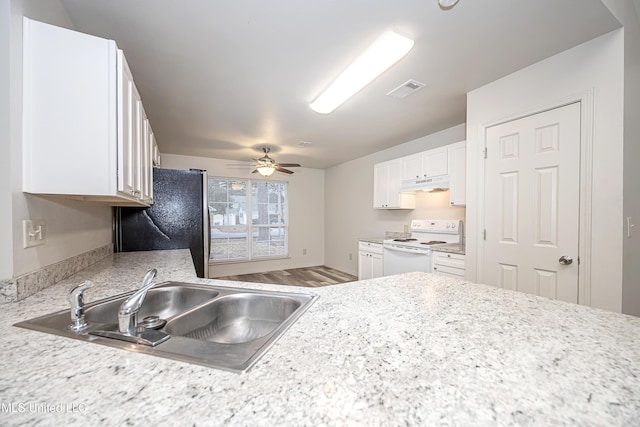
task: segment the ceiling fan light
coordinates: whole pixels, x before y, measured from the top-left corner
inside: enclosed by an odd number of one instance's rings
[[[392,31],[388,31],[381,36],[370,46],[310,105],[311,109],[320,114],[329,114],[360,90],[405,56],[413,47],[415,42]]]
[[[438,0],[439,6],[443,9],[449,9],[456,5],[457,4],[459,0]]]
[[[275,171],[275,168],[271,165],[261,165],[256,168],[259,174],[263,176],[268,177],[272,175]]]

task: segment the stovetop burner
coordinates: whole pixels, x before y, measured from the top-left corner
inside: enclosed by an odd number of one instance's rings
[[[440,244],[444,244],[448,242],[442,241],[429,241],[427,242],[421,242],[421,244],[428,245]]]
[[[417,241],[417,239],[415,238],[395,238],[397,239],[393,239],[393,241],[398,242],[406,242]]]

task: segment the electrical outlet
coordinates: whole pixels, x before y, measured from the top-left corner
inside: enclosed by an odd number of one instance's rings
[[[404,225],[404,232],[405,234],[409,232],[409,227],[408,225]]]
[[[42,218],[38,220],[23,220],[23,248],[27,248],[46,244],[46,231],[45,222]]]
[[[349,259],[351,262],[352,258],[352,253],[349,253]]]
[[[307,255],[307,249],[303,249],[303,255]]]

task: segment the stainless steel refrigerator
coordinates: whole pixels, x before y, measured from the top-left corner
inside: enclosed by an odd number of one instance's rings
[[[208,264],[210,253],[210,226],[207,195],[207,172],[195,169],[187,170],[178,170],[154,168],[153,189],[154,204],[148,208],[118,207],[115,211],[114,241],[117,252],[178,249],[190,249],[197,277],[208,278]]]

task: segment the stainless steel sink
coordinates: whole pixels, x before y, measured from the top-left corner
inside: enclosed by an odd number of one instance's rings
[[[168,319],[185,312],[194,307],[202,304],[218,296],[219,292],[213,289],[204,289],[181,285],[168,284],[151,289],[148,293],[140,310],[139,317],[141,319],[148,316],[157,316],[162,319]],[[85,317],[88,322],[99,323],[117,323],[119,307],[126,298],[120,295],[111,300],[104,300],[86,307],[85,312]]]
[[[80,332],[70,330],[70,311],[65,310],[19,323],[16,326],[137,352],[188,362],[235,372],[246,372],[311,305],[319,297],[314,294],[269,291],[173,282],[167,282],[159,285],[149,291],[140,310],[139,319],[158,317],[163,320],[162,327],[153,327],[164,333],[170,335],[170,339],[152,347],[94,335],[101,331],[118,331],[118,313],[120,306],[133,292],[119,295],[85,305],[85,319],[89,326]]]
[[[205,305],[181,315],[171,320],[165,328],[165,332],[173,336],[181,336],[218,343],[235,344],[249,342],[263,337],[271,333],[299,309],[302,304],[300,300],[289,297],[266,295],[254,293],[246,293],[225,296],[214,300]]]

